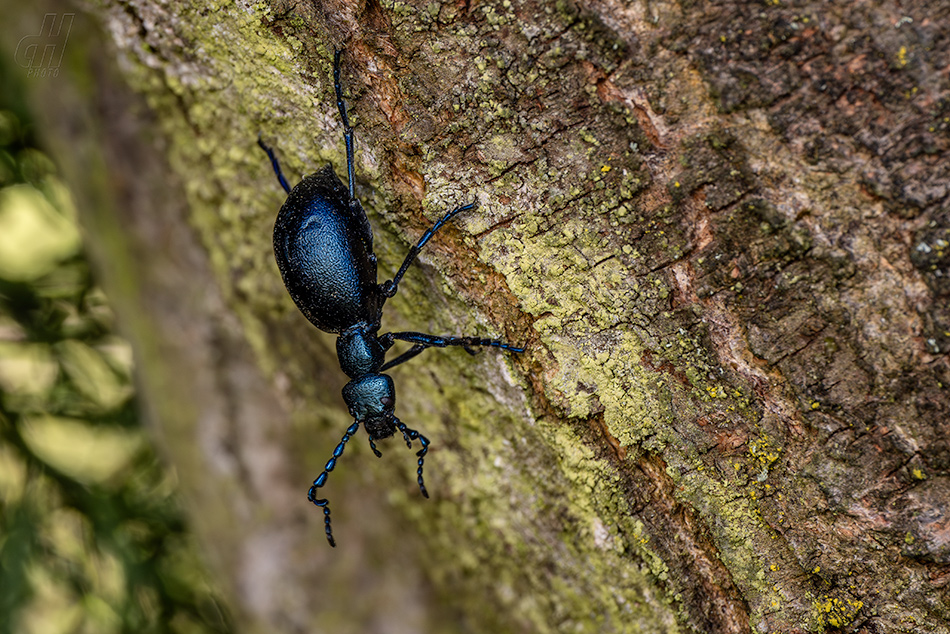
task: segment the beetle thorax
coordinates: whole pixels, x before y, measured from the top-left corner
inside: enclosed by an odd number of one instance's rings
[[[338,338],[336,344],[338,357],[341,368],[348,377],[355,379],[373,374],[377,374],[384,361],[385,351],[379,343],[374,333],[369,332],[366,324],[359,324],[343,332]]]

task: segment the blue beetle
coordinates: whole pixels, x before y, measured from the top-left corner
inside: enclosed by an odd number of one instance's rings
[[[397,292],[398,284],[421,249],[444,224],[457,214],[477,208],[475,202],[457,207],[438,220],[410,250],[394,278],[381,284],[377,284],[377,260],[373,250],[373,235],[369,221],[354,192],[355,183],[353,146],[354,135],[347,116],[340,77],[340,49],[334,55],[333,77],[337,106],[343,123],[347,162],[348,188],[338,178],[330,164],[290,189],[274,153],[259,137],[258,144],[268,156],[280,184],[288,195],[276,218],[273,241],[276,260],[288,292],[304,316],[319,329],[338,335],[336,346],[341,369],[351,380],[343,388],[342,395],[354,420],[308,491],[308,499],[324,512],[326,537],[334,547],[328,500],[317,497],[317,490],[323,487],[347,443],[364,423],[373,453],[380,458],[375,442],[400,432],[410,449],[415,439],[422,445],[417,454],[417,481],[423,497],[429,497],[423,481],[423,464],[430,440],[404,424],[394,414],[395,390],[392,378],[382,372],[411,359],[429,347],[460,346],[472,355],[474,346],[491,346],[519,353],[525,350],[497,340],[472,337],[438,336],[415,332],[392,332],[378,335],[384,303]],[[397,340],[413,343],[409,350],[386,363],[385,354]]]

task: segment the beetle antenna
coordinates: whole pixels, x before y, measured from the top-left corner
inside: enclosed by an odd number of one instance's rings
[[[407,439],[407,443],[411,440],[420,439],[421,448],[417,453],[418,458],[417,465],[417,481],[421,492],[424,497],[428,498],[429,496],[423,480],[423,468],[424,458],[427,453],[430,442],[427,438],[418,432],[409,428],[399,420],[394,418],[394,421],[397,427]]]
[[[314,481],[308,493],[308,499],[315,505],[323,509],[325,520],[325,531],[329,544],[335,548],[335,542],[332,535],[329,504],[328,499],[318,499],[316,496],[316,490],[324,486],[327,480],[329,474],[334,468],[338,459],[343,453],[346,443],[357,431],[359,427],[359,421],[356,421],[348,427],[345,434],[334,450],[332,456],[325,466],[323,471]]]

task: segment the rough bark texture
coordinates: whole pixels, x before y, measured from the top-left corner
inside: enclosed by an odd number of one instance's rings
[[[946,632],[950,611],[950,370],[950,160],[950,7],[944,2],[647,2],[506,0],[474,2],[161,3],[104,0],[92,10],[112,39],[107,51],[87,40],[77,62],[75,121],[53,105],[51,136],[69,141],[63,158],[91,171],[100,160],[118,180],[99,184],[75,169],[89,225],[139,348],[146,388],[208,545],[249,631],[792,632]],[[417,495],[412,454],[392,441],[376,461],[363,442],[352,444],[328,484],[339,548],[326,548],[320,513],[303,496],[347,424],[331,337],[316,333],[294,309],[274,266],[269,237],[282,194],[255,142],[258,133],[275,146],[292,182],[330,161],[343,173],[342,133],[331,98],[329,63],[334,47],[345,47],[344,80],[357,135],[358,190],[373,223],[384,276],[399,263],[407,247],[443,210],[476,197],[482,206],[439,234],[388,306],[383,328],[498,336],[530,346],[522,356],[433,351],[397,370],[398,414],[434,440],[426,465],[430,501]],[[108,57],[118,58],[122,80],[105,69]]]

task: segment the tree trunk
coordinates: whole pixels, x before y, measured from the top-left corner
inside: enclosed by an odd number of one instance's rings
[[[242,2],[223,5],[102,0],[92,12],[110,40],[78,22],[67,45],[69,74],[33,83],[50,121],[48,134],[74,181],[103,275],[137,348],[145,391],[170,459],[178,470],[209,558],[221,572],[246,631],[415,632],[947,632],[950,571],[950,307],[950,7],[944,2],[616,2],[609,0],[438,2]],[[437,233],[387,306],[382,329],[469,334],[527,344],[526,353],[431,351],[391,372],[398,390],[397,415],[433,440],[426,464],[427,501],[415,485],[415,456],[394,439],[380,444],[383,459],[374,458],[360,432],[327,482],[338,548],[326,546],[322,513],[306,500],[306,490],[349,424],[332,336],[317,332],[294,308],[274,264],[270,235],[283,194],[256,139],[273,144],[291,184],[329,162],[344,174],[345,154],[329,70],[334,48],[344,48],[342,81],[356,136],[357,191],[374,228],[381,281],[390,278],[410,245],[446,210],[476,198],[480,205]]]

